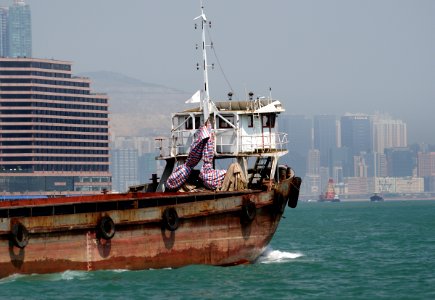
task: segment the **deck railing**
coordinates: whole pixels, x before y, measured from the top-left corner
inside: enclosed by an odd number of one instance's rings
[[[264,153],[278,151],[284,151],[287,149],[288,139],[288,134],[281,132],[269,132],[261,134],[237,134],[234,130],[222,129],[215,130],[216,140],[215,151],[217,155],[232,155],[256,153]],[[195,130],[181,130],[177,131],[174,131],[170,139],[159,138],[157,142],[159,150],[159,154],[162,158],[188,155]]]

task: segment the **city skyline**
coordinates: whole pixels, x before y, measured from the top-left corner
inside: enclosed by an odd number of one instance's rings
[[[296,114],[343,114],[347,112],[359,112],[370,114],[377,112],[388,112],[407,123],[411,142],[435,143],[431,128],[435,127],[433,115],[435,92],[435,62],[433,58],[435,51],[435,22],[430,13],[435,9],[435,2],[426,0],[417,3],[405,0],[374,2],[346,1],[342,0],[320,2],[275,0],[267,3],[243,0],[235,2],[226,1],[204,1],[212,25],[211,31],[216,52],[237,97],[243,98],[246,91],[253,90],[258,96],[267,95],[271,86],[274,98],[279,99]],[[70,60],[74,61],[77,73],[102,70],[117,72],[147,82],[160,84],[194,93],[202,83],[201,74],[194,71],[199,58],[195,50],[199,35],[193,28],[193,18],[199,14],[199,1],[174,2],[151,2],[132,0],[126,6],[123,2],[112,0],[105,1],[27,0],[32,8],[35,56]],[[211,57],[209,62],[216,63],[216,70],[211,73],[210,91],[213,98],[224,98],[229,88],[219,71],[216,58]],[[5,5],[12,1],[1,0],[0,4]]]

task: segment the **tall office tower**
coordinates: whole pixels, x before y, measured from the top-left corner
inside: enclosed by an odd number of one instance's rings
[[[9,50],[6,56],[13,57],[32,57],[32,43],[31,20],[31,14],[29,5],[25,4],[24,0],[14,0],[14,4],[9,7],[8,26],[8,44]]]
[[[288,134],[289,146],[288,144],[289,153],[282,158],[282,162],[292,167],[299,176],[304,176],[307,171],[307,164],[308,152],[312,147],[312,120],[300,115],[288,115],[284,114],[279,116],[278,121],[279,130]]]
[[[373,118],[374,149],[375,152],[380,153],[384,153],[384,148],[407,147],[407,128],[406,124],[400,120],[393,120],[390,116],[377,114]]]
[[[425,191],[428,192],[435,192],[435,152],[420,152],[418,153],[417,162],[417,171],[418,177],[423,177],[424,179],[424,183]]]
[[[360,156],[364,159],[364,160],[367,167],[367,177],[386,177],[388,173],[387,174],[387,170],[386,157],[384,153],[371,152],[373,153],[365,153]]]
[[[113,182],[113,189],[118,192],[126,192],[129,186],[131,186],[139,184],[138,171],[138,166],[139,158],[137,149],[124,147],[126,148],[112,149],[112,162],[111,166]]]
[[[308,168],[307,170],[307,174],[314,175],[319,175],[320,173],[320,151],[316,149],[311,149],[313,150],[309,150],[308,155],[308,159],[307,164]]]
[[[414,163],[414,156],[412,151],[408,148],[389,148],[385,149],[385,153],[387,161],[388,176],[393,177],[405,177],[413,175]]]
[[[435,152],[420,152],[418,153],[417,162],[418,166],[417,171],[418,177],[435,176]]]
[[[368,153],[373,152],[372,141],[372,137],[371,122],[369,116],[361,114],[347,114],[341,117],[341,141],[342,147],[346,147],[350,149],[352,155],[358,155],[362,152]]]
[[[332,172],[332,155],[333,151],[337,148],[337,120],[336,116],[330,115],[316,115],[313,120],[314,138],[314,148],[320,150],[320,163],[321,167],[327,167]]]
[[[307,171],[303,181],[304,182],[303,186],[303,190],[304,194],[317,197],[320,193],[322,189],[321,187],[322,181],[321,183],[320,164],[320,151],[316,149],[312,149],[308,151],[307,164]]]
[[[7,30],[8,12],[8,8],[6,7],[0,7],[0,57],[2,57],[7,56],[8,50],[8,41]]]
[[[349,159],[347,161],[343,168],[345,172],[345,177],[351,177],[355,176],[354,169],[354,163],[353,156],[359,156],[362,152],[369,153],[373,152],[372,148],[372,131],[371,122],[370,118],[366,115],[362,114],[347,114],[341,117],[341,144],[342,148],[347,150],[347,155]]]
[[[0,193],[54,194],[63,193],[97,193],[111,189],[111,179],[109,167],[108,96],[90,92],[90,79],[72,76],[71,63],[62,61],[26,58],[0,58]]]

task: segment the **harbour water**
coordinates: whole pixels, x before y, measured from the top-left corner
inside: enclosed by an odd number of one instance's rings
[[[236,299],[431,299],[435,299],[435,201],[389,201],[373,203],[367,201],[331,203],[301,202],[296,209],[286,209],[285,215],[275,236],[266,252],[255,264],[232,267],[192,266],[176,269],[133,271],[118,270],[112,271],[84,272],[69,271],[61,273],[44,275],[14,275],[0,280],[0,299]]]

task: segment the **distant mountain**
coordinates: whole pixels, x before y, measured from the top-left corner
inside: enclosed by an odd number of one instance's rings
[[[134,136],[169,135],[170,126],[170,117],[171,113],[184,109],[184,101],[191,97],[191,93],[160,85],[148,83],[117,73],[104,71],[83,73],[78,76],[89,77],[91,81],[91,90],[96,93],[106,93],[109,97],[110,120],[111,134],[117,136]]]

